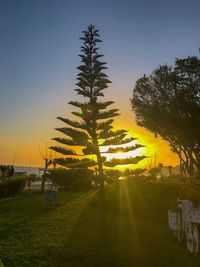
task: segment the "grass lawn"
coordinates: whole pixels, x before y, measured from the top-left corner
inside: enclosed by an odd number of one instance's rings
[[[163,267],[180,266],[187,267],[200,266],[200,256],[193,257],[187,250],[185,243],[177,243],[167,225],[167,209],[174,205],[176,199],[179,193],[180,186],[176,184],[155,184],[151,183],[141,184],[128,183],[123,181],[118,185],[107,189],[105,203],[105,218],[103,226],[99,211],[99,197],[98,192],[60,192],[58,205],[55,209],[45,208],[42,195],[38,193],[27,193],[20,197],[10,199],[0,200],[0,257],[5,265],[5,267],[42,266],[50,267],[75,266],[103,266],[124,267],[129,266],[138,267],[148,266],[156,267],[158,266]]]

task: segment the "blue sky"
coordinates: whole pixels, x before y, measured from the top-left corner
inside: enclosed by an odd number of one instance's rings
[[[135,80],[145,73],[150,73],[161,64],[173,64],[176,57],[181,58],[195,55],[199,57],[200,37],[200,1],[194,0],[171,0],[165,1],[151,0],[129,1],[125,0],[117,1],[75,0],[71,1],[57,0],[52,1],[42,0],[0,0],[0,30],[1,34],[0,51],[0,123],[1,127],[0,150],[0,162],[9,163],[9,159],[12,158],[13,151],[17,150],[19,165],[26,154],[20,157],[19,145],[29,147],[26,152],[28,158],[32,153],[37,158],[32,146],[38,147],[56,135],[54,128],[58,126],[56,116],[68,116],[71,109],[67,102],[76,98],[75,87],[77,72],[76,68],[80,63],[79,56],[81,43],[79,39],[82,31],[86,29],[89,24],[94,24],[100,29],[100,33],[103,40],[100,51],[105,55],[104,59],[108,64],[108,72],[109,78],[113,82],[107,92],[106,97],[115,101],[117,107],[121,110],[124,126],[132,127],[137,130],[129,101],[131,97]]]

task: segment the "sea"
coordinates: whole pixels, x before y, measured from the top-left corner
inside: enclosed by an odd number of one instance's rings
[[[15,174],[20,173],[20,174],[22,173],[29,174],[27,175],[31,174],[35,174],[38,176],[36,177],[41,177],[43,174],[44,169],[39,167],[32,167],[18,166],[14,166],[14,168]]]

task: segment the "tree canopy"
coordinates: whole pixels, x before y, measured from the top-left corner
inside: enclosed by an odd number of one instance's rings
[[[190,57],[183,59],[176,59],[174,68],[166,65],[160,66],[149,76],[144,75],[143,77],[137,80],[133,92],[133,96],[131,100],[132,108],[136,115],[136,120],[139,125],[149,130],[155,134],[160,136],[164,139],[168,141],[173,151],[177,153],[181,162],[182,170],[189,175],[193,175],[194,165],[200,172],[200,60],[196,57]]]

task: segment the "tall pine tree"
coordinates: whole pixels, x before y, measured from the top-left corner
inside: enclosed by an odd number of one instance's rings
[[[81,65],[77,68],[79,72],[77,76],[77,88],[75,91],[87,100],[83,102],[72,101],[68,103],[80,110],[71,113],[80,119],[76,121],[67,118],[59,117],[57,118],[66,124],[67,124],[67,127],[57,128],[58,131],[64,134],[67,138],[54,138],[54,140],[66,146],[52,146],[51,149],[64,155],[66,157],[55,159],[57,163],[65,167],[72,168],[85,168],[97,166],[100,178],[100,186],[103,191],[104,186],[103,171],[104,167],[113,167],[124,164],[136,164],[146,156],[140,156],[132,158],[122,159],[118,159],[116,158],[108,162],[104,154],[109,153],[126,152],[134,150],[142,146],[139,145],[132,145],[131,142],[136,139],[132,137],[127,137],[127,130],[120,130],[114,131],[112,124],[114,120],[113,118],[119,115],[118,109],[106,109],[115,102],[111,101],[100,101],[99,99],[105,96],[104,95],[103,91],[107,88],[109,83],[111,83],[104,71],[107,69],[105,62],[101,61],[103,55],[99,54],[97,44],[101,42],[99,34],[99,30],[95,29],[95,26],[89,25],[87,31],[83,31],[83,37],[79,38],[83,41],[83,46],[81,46],[81,54],[79,55],[81,59]],[[109,147],[106,152],[101,152],[101,147],[105,147]],[[77,147],[81,147],[83,153],[77,153]],[[129,146],[124,147],[123,145],[130,143]],[[88,155],[95,155],[95,157],[88,157]]]

